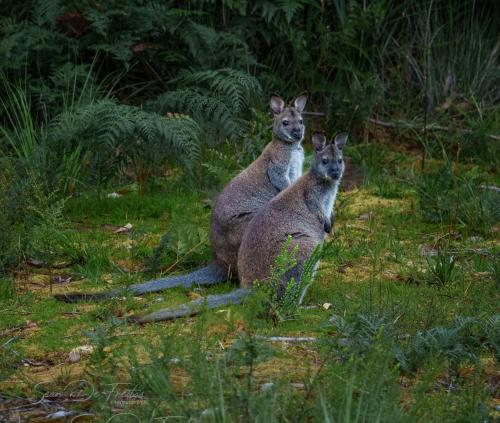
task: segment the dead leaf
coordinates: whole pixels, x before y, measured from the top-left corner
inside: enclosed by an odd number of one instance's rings
[[[94,348],[92,345],[84,344],[86,345],[79,346],[74,348],[72,351],[76,351],[83,354],[89,354],[93,352]]]
[[[79,362],[81,358],[81,356],[79,352],[75,351],[71,351],[69,354],[68,359],[69,362],[74,363]]]
[[[21,361],[25,367],[31,366],[34,367],[39,367],[47,365],[47,363],[45,362],[36,361],[29,359],[22,359]]]
[[[138,53],[151,48],[152,46],[152,44],[147,42],[140,42],[132,47],[132,51],[135,53]]]
[[[122,195],[116,192],[112,192],[106,195],[108,196],[106,197],[111,198],[118,198],[122,196]]]
[[[29,265],[35,267],[42,267],[46,266],[46,263],[44,261],[35,259],[29,259],[25,262]]]
[[[187,296],[192,300],[196,300],[202,298],[203,296],[196,292],[192,291],[191,291],[187,293]]]
[[[437,256],[438,255],[438,251],[435,249],[431,247],[425,246],[421,244],[418,247],[419,254],[422,256],[433,257]]]
[[[76,347],[75,348],[71,350],[68,357],[68,361],[75,363],[79,361],[80,361],[82,355],[87,355],[93,352],[94,348],[93,346],[89,345],[84,345]]]
[[[111,274],[102,274],[101,277],[101,279],[107,283],[111,283],[113,280],[113,275]]]
[[[113,231],[114,231],[120,228],[119,226],[108,224],[102,224],[100,225],[101,229],[103,229]]]
[[[55,284],[61,284],[68,283],[72,281],[72,276],[66,275],[58,275],[53,277],[52,278],[52,283]]]
[[[123,233],[127,233],[131,230],[133,226],[131,223],[127,223],[126,225],[117,229],[113,231],[116,234]]]
[[[25,326],[27,328],[36,328],[38,327],[37,323],[29,320],[27,320]]]
[[[371,220],[372,216],[373,215],[371,211],[367,213],[365,213],[363,214],[358,217],[358,220],[367,221]]]
[[[331,308],[332,306],[332,304],[330,303],[325,303],[321,306],[326,310],[327,310]]]

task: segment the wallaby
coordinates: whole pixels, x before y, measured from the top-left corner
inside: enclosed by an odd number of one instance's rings
[[[270,105],[274,118],[272,130],[273,138],[257,159],[231,181],[223,190],[215,202],[212,213],[210,237],[213,255],[213,262],[188,274],[158,279],[139,284],[130,285],[127,289],[131,294],[136,295],[160,291],[176,286],[190,287],[195,284],[207,285],[237,278],[237,255],[245,228],[254,215],[276,195],[301,176],[304,154],[301,144],[304,137],[305,128],[302,116],[308,97],[305,93],[298,96],[288,107],[278,95],[271,96]],[[54,297],[60,300],[68,302],[107,299],[119,295],[123,290],[116,290],[93,294],[77,293],[59,294]]]
[[[292,277],[299,280],[305,263],[317,246],[322,244],[326,233],[331,233],[333,221],[333,208],[340,181],[344,173],[343,149],[347,139],[347,134],[338,134],[331,144],[326,145],[326,137],[322,134],[314,134],[312,138],[315,152],[313,167],[294,184],[278,196],[258,213],[245,232],[239,252],[238,266],[241,287],[249,288],[255,280],[265,280],[269,275],[269,271],[276,257],[280,252],[287,237],[291,236],[291,247],[297,245],[296,267],[286,275],[288,279]]]
[[[215,263],[222,269],[236,279],[238,250],[246,227],[256,213],[274,197],[301,176],[304,157],[304,151],[301,145],[304,135],[304,127],[301,114],[304,109],[307,97],[302,95],[295,100],[294,107],[287,107],[280,97],[275,96],[271,97],[271,109],[275,117],[273,125],[273,140],[264,150],[258,159],[230,182],[216,200],[212,215],[210,236]]]
[[[210,296],[176,308],[162,310],[135,320],[142,323],[196,314],[205,301],[208,308],[212,308],[229,303],[240,303],[256,280],[265,281],[270,275],[271,266],[282,249],[287,238],[291,236],[291,247],[297,246],[296,266],[285,274],[284,284],[293,277],[296,281],[300,280],[305,264],[317,246],[321,246],[327,233],[331,232],[333,220],[333,209],[339,185],[345,169],[343,157],[343,149],[347,139],[347,134],[338,134],[331,144],[326,145],[326,137],[322,134],[314,134],[312,138],[314,149],[314,162],[311,170],[274,198],[260,210],[247,226],[239,249],[238,260],[238,274],[241,288],[226,294]]]

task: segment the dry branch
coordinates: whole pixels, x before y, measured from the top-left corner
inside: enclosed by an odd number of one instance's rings
[[[273,336],[256,336],[256,339],[262,340],[270,342],[317,342],[319,338],[311,337],[293,337]]]
[[[432,124],[425,126],[416,125],[406,121],[387,122],[372,118],[368,118],[368,122],[372,124],[388,128],[401,128],[412,129],[420,131],[441,131],[452,132],[456,131],[464,133],[474,133],[475,131],[465,128],[456,128]],[[492,139],[496,140],[500,140],[500,135],[486,134],[486,136]]]

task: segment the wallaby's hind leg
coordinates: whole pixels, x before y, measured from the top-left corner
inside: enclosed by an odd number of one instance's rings
[[[243,300],[250,290],[245,288],[241,288],[226,294],[211,295],[174,308],[166,308],[142,317],[132,318],[132,320],[138,323],[145,323],[166,320],[198,314],[206,303],[207,308],[212,309],[223,305],[232,304],[240,304]]]
[[[104,300],[123,295],[125,292],[129,292],[133,295],[142,295],[146,293],[161,291],[170,288],[182,286],[188,288],[196,284],[203,285],[209,285],[224,282],[230,278],[227,271],[213,262],[205,267],[196,270],[186,275],[180,275],[149,281],[144,283],[131,285],[127,288],[94,294],[76,293],[58,294],[54,297],[61,301],[72,303],[77,301]]]

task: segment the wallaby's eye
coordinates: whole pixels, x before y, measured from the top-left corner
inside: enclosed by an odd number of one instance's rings
[[[299,124],[303,125],[301,124],[303,124],[303,120],[301,119],[299,120]]]
[[[323,158],[322,161],[323,164],[328,164],[329,160],[327,158]]]
[[[338,164],[341,164],[342,163],[342,159],[338,159]]]
[[[289,125],[289,121],[287,120],[283,120],[282,123],[284,126],[288,126]]]

